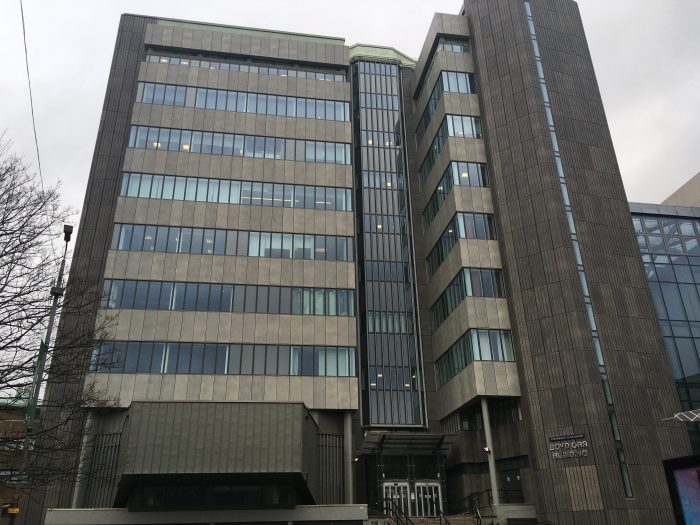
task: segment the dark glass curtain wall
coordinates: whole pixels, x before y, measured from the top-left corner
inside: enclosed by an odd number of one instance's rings
[[[357,189],[358,256],[360,285],[361,368],[363,424],[371,426],[419,426],[424,424],[421,371],[415,315],[415,294],[411,245],[410,213],[406,191],[400,68],[394,64],[360,61],[353,64],[353,94]]]

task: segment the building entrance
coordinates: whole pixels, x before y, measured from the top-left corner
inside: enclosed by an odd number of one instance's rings
[[[416,516],[438,516],[438,511],[442,511],[442,500],[440,483],[436,482],[415,482],[415,496]]]
[[[383,497],[385,502],[391,501],[395,507],[408,516],[415,517],[430,517],[438,515],[438,511],[442,511],[442,490],[439,482],[435,481],[425,481],[410,483],[403,481],[388,481],[383,483]]]
[[[409,485],[407,482],[390,482],[383,482],[383,495],[384,501],[388,504],[387,500],[392,502],[394,506],[401,510],[405,515],[410,515]]]

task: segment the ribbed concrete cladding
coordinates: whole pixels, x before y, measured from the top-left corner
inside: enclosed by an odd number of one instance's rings
[[[355,279],[355,267],[353,263],[296,259],[288,260],[281,259],[229,256],[140,252],[109,252],[105,272],[105,278],[114,279],[205,282],[217,284],[232,283],[241,284],[301,287],[312,288],[332,288],[349,289],[356,286]]]
[[[670,521],[661,457],[684,449],[683,433],[658,425],[658,412],[674,407],[674,391],[665,369],[634,241],[627,223],[616,223],[624,196],[576,11],[571,0],[466,0],[465,16],[436,14],[416,67],[399,53],[357,45],[352,60],[343,40],[185,22],[127,17],[126,37],[141,21],[127,47],[120,36],[93,173],[82,227],[98,244],[79,243],[76,269],[99,276],[115,292],[97,315],[115,315],[107,335],[126,351],[124,363],[89,376],[124,408],[134,404],[122,448],[129,476],[257,473],[278,477],[281,471],[313,485],[316,472],[335,482],[353,461],[350,447],[341,462],[342,431],[352,433],[337,411],[355,410],[363,403],[363,423],[387,427],[408,426],[461,430],[459,418],[475,416],[480,397],[519,398],[521,374],[525,416],[500,425],[490,457],[492,474],[507,464],[526,480],[528,501],[536,499],[541,517],[553,521]],[[462,489],[485,489],[481,433],[457,443],[448,472],[451,504]],[[289,419],[279,401],[304,402],[326,432],[324,467],[284,463],[291,458],[310,459],[315,441],[285,435],[280,424]],[[550,436],[581,431],[593,445],[590,455],[557,469],[546,448]],[[629,464],[636,499],[624,501],[616,455]],[[507,265],[508,299],[476,287],[499,279],[502,263]],[[599,369],[590,346],[590,325],[600,339],[606,361]],[[535,12],[529,28],[537,37],[534,62],[525,9],[530,3]],[[363,372],[354,378],[352,350],[360,352]],[[347,300],[358,290],[358,318],[353,317]],[[684,246],[680,236],[669,235],[669,251]],[[606,396],[615,400],[612,437]],[[574,265],[587,268],[582,288]],[[342,487],[326,483],[337,502]],[[560,164],[545,161],[553,146]],[[170,515],[152,518],[167,522],[187,519]],[[660,249],[654,231],[643,239]],[[362,229],[356,251],[347,244]],[[566,172],[564,193],[555,174]],[[272,402],[238,406],[240,400]],[[488,136],[480,139],[482,114]],[[566,230],[575,235],[574,254]],[[216,515],[205,522],[231,521]],[[555,142],[548,127],[557,124]],[[131,148],[124,142],[133,128]]]
[[[470,53],[453,52],[445,50],[436,50],[431,59],[431,66],[430,70],[426,72],[420,93],[414,95],[416,120],[417,125],[419,117],[425,109],[428,101],[432,93],[432,89],[435,85],[442,71],[452,71],[470,73],[475,73],[472,54]]]
[[[179,21],[159,20],[157,24],[146,24],[145,45],[192,49],[255,57],[262,57],[296,63],[309,63],[346,66],[349,62],[349,52],[342,39],[321,38],[290,33],[246,30],[241,28],[190,23]]]
[[[293,473],[298,475],[302,483],[307,474],[308,489],[313,496],[317,489],[317,462],[318,428],[302,403],[250,403],[138,402],[134,401],[129,410],[129,418],[121,440],[119,470],[121,476],[194,474],[218,474],[267,473],[273,475]],[[194,460],[193,450],[197,451],[197,461]],[[200,447],[205,441],[209,446]]]
[[[254,158],[198,154],[159,150],[140,150],[129,148],[125,153],[122,171],[158,175],[181,176],[243,181],[247,180],[330,187],[352,187],[352,182],[350,166],[345,165],[313,163]]]
[[[173,340],[226,343],[233,342],[253,342],[263,344],[287,344],[357,346],[356,320],[352,317],[298,316],[275,314],[155,311],[144,310],[112,310],[108,312],[100,311],[109,323],[108,337],[118,340]]]
[[[509,361],[474,361],[461,370],[449,381],[438,390],[439,402],[431,406],[434,412],[433,417],[443,420],[468,404],[472,403],[480,397],[488,396],[489,398],[500,397],[520,397],[521,393],[516,362]]]
[[[539,517],[552,522],[603,521],[610,523],[673,523],[661,460],[674,449],[680,454],[688,446],[679,439],[678,430],[661,424],[658,410],[672,407],[669,374],[664,363],[656,321],[647,313],[650,300],[639,281],[640,271],[637,250],[627,217],[626,200],[605,118],[592,127],[589,120],[604,113],[576,4],[567,0],[542,0],[531,3],[553,121],[557,124],[558,148],[553,146],[524,4],[522,0],[468,0],[465,5],[475,40],[486,44],[474,48],[484,114],[491,160],[489,165],[503,258],[508,262],[508,285],[516,353],[524,399],[524,416],[530,432],[529,452],[533,468]],[[626,501],[610,419],[579,280],[553,148],[560,152],[601,344],[606,357],[608,379],[619,418],[619,430],[636,498]],[[544,446],[550,437],[573,432],[584,433],[595,448],[593,457],[563,468]],[[611,298],[628,296],[635,309]]]
[[[273,402],[303,402],[310,410],[359,410],[358,378],[354,377],[314,377],[292,376],[241,375],[191,374],[122,374],[88,374],[88,380],[94,381],[94,385],[115,401],[118,407],[128,407],[134,401],[219,401],[223,402],[246,401]]]
[[[419,56],[415,70],[416,81],[412,95],[413,99],[419,99],[425,92],[426,79],[434,68],[434,62],[437,56],[443,53],[448,53],[456,55],[469,55],[471,50],[469,25],[466,17],[439,13],[435,13]],[[440,45],[441,41],[449,46]],[[461,44],[454,48],[453,44]]]

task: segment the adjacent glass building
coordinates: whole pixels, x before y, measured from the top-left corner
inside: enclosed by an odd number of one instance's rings
[[[112,321],[85,368],[85,384],[115,401],[107,407],[86,407],[83,419],[72,424],[81,444],[61,459],[73,468],[69,482],[38,489],[22,518],[29,524],[128,523],[363,523],[371,516],[434,516],[481,512],[551,523],[672,523],[675,515],[664,466],[691,451],[685,427],[665,420],[682,408],[695,408],[700,312],[694,272],[700,234],[692,214],[636,210],[633,226],[576,4],[570,0],[466,0],[459,15],[435,14],[417,60],[391,48],[347,43],[339,38],[131,15],[122,15],[72,269],[102,297],[89,315],[62,319],[59,338],[105,318]],[[51,387],[46,399],[59,401],[76,390]]]
[[[700,409],[700,290],[700,208],[631,203],[631,208],[634,226],[658,317],[665,347],[683,411]],[[694,454],[700,453],[700,425],[690,423],[688,427]]]

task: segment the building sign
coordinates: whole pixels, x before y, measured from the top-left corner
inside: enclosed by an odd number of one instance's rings
[[[549,438],[549,451],[553,460],[587,457],[589,456],[589,444],[584,434],[571,434],[552,437]]]

